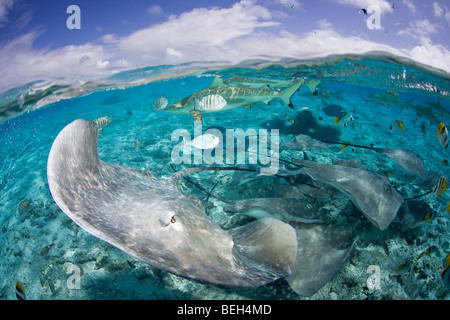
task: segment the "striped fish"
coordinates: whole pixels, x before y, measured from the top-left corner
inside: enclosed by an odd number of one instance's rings
[[[102,117],[98,117],[93,120],[97,125],[98,127],[98,129],[99,135],[103,129],[104,128],[112,121],[113,117],[103,116]]]
[[[20,202],[18,206],[19,212],[21,214],[28,212],[31,206],[31,200],[27,199],[21,202]]]
[[[26,300],[26,298],[25,291],[21,282],[19,281],[17,281],[16,284],[16,298],[19,300]]]
[[[199,98],[195,98],[195,106],[194,110],[201,111],[218,111],[224,108],[227,104],[226,100],[220,95],[214,94],[210,95],[209,95]]]
[[[432,191],[436,196],[441,195],[446,189],[446,180],[444,176],[441,176],[433,188]]]
[[[448,146],[449,138],[448,131],[445,125],[441,122],[438,127],[438,129],[436,133],[438,138],[439,142],[443,148],[447,148]]]

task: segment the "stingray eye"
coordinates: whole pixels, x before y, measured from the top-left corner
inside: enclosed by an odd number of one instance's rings
[[[174,216],[173,215],[170,221],[171,223],[175,223],[176,221]]]

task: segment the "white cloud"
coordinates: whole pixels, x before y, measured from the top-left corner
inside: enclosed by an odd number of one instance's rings
[[[329,29],[333,27],[333,24],[330,22],[326,20],[328,19],[324,19],[317,21],[317,26],[318,24],[319,28],[324,29]]]
[[[397,35],[403,36],[407,36],[417,40],[428,39],[431,35],[436,33],[438,32],[437,27],[437,26],[433,24],[427,19],[423,19],[421,20],[414,21],[410,23],[409,22],[409,27],[405,29],[398,32]]]
[[[154,15],[158,15],[163,13],[163,11],[161,7],[157,5],[154,5],[152,6],[146,11],[150,14]]]
[[[402,1],[403,5],[407,6],[409,10],[413,13],[416,13],[416,6],[410,1],[412,0],[404,0]]]
[[[332,23],[325,19],[317,21],[319,29],[316,33],[308,32],[295,34],[284,30],[283,25],[274,21],[271,11],[251,1],[244,0],[228,8],[199,8],[170,18],[164,22],[135,32],[127,36],[122,37],[112,34],[105,35],[96,42],[77,46],[68,46],[52,50],[34,48],[33,43],[40,34],[33,32],[26,34],[0,47],[0,92],[35,80],[44,79],[93,80],[119,71],[162,64],[198,61],[224,60],[234,63],[263,56],[305,59],[323,57],[334,54],[362,54],[374,51],[383,51],[412,59],[450,72],[450,53],[446,47],[432,44],[428,37],[437,32],[437,27],[425,19],[414,22],[401,34],[416,40],[416,45],[404,50],[358,37],[347,37],[334,30]]]
[[[0,27],[2,27],[7,21],[8,23],[8,16],[9,12],[12,8],[14,3],[14,0],[0,0]]]
[[[388,1],[384,0],[336,0],[340,3],[346,5],[351,5],[361,9],[363,8],[367,9],[370,6],[374,5],[379,7],[383,13],[388,12],[393,12],[393,9],[391,8],[392,4]]]
[[[440,17],[443,13],[444,10],[440,7],[439,3],[435,2],[433,2],[433,6],[434,12],[435,17]]]

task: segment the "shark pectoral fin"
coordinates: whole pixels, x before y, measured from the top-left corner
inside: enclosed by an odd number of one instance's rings
[[[313,80],[306,83],[306,86],[310,89],[311,93],[315,93],[316,91],[317,86],[321,84],[321,81],[319,80]]]
[[[232,251],[236,262],[249,274],[254,274],[254,277],[265,279],[269,282],[279,278],[289,276],[297,253],[297,240],[295,230],[289,225],[279,220],[267,217],[259,219],[246,225],[228,230],[233,237],[234,245]]]
[[[251,109],[251,105],[245,105],[247,106],[243,106],[243,108],[250,109]]]
[[[306,82],[304,81],[306,80],[302,79],[301,80],[284,90],[279,93],[279,96],[285,104],[289,105],[292,109],[293,107],[293,106],[290,99],[291,99],[292,95],[299,90],[301,86]]]
[[[194,110],[190,112],[195,122],[202,123],[202,111]]]

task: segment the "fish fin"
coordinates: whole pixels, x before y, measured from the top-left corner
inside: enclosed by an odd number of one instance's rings
[[[234,245],[232,249],[234,258],[251,270],[257,270],[259,275],[264,278],[273,279],[289,276],[297,253],[297,238],[294,228],[288,224],[273,218],[265,217],[243,226],[232,228],[229,232],[233,238]]]
[[[317,86],[321,84],[321,81],[319,80],[314,80],[307,82],[306,85],[310,90],[312,94],[313,92],[313,95],[316,91]]]
[[[202,123],[202,111],[194,110],[190,112],[195,122]]]
[[[352,231],[349,229],[340,228],[317,224],[309,225],[302,224],[294,226],[297,236],[297,241],[302,244],[298,249],[295,262],[292,267],[292,274],[286,278],[289,285],[297,294],[304,296],[311,296],[326,284],[336,273],[347,260],[350,254],[356,240]]]
[[[216,76],[209,87],[209,88],[213,88],[221,86],[225,86],[225,85],[221,77],[220,76]]]
[[[291,100],[292,95],[299,90],[301,86],[306,82],[304,81],[306,80],[302,79],[301,80],[284,90],[279,93],[279,97],[281,98],[283,102],[292,108],[293,108],[293,106]]]

